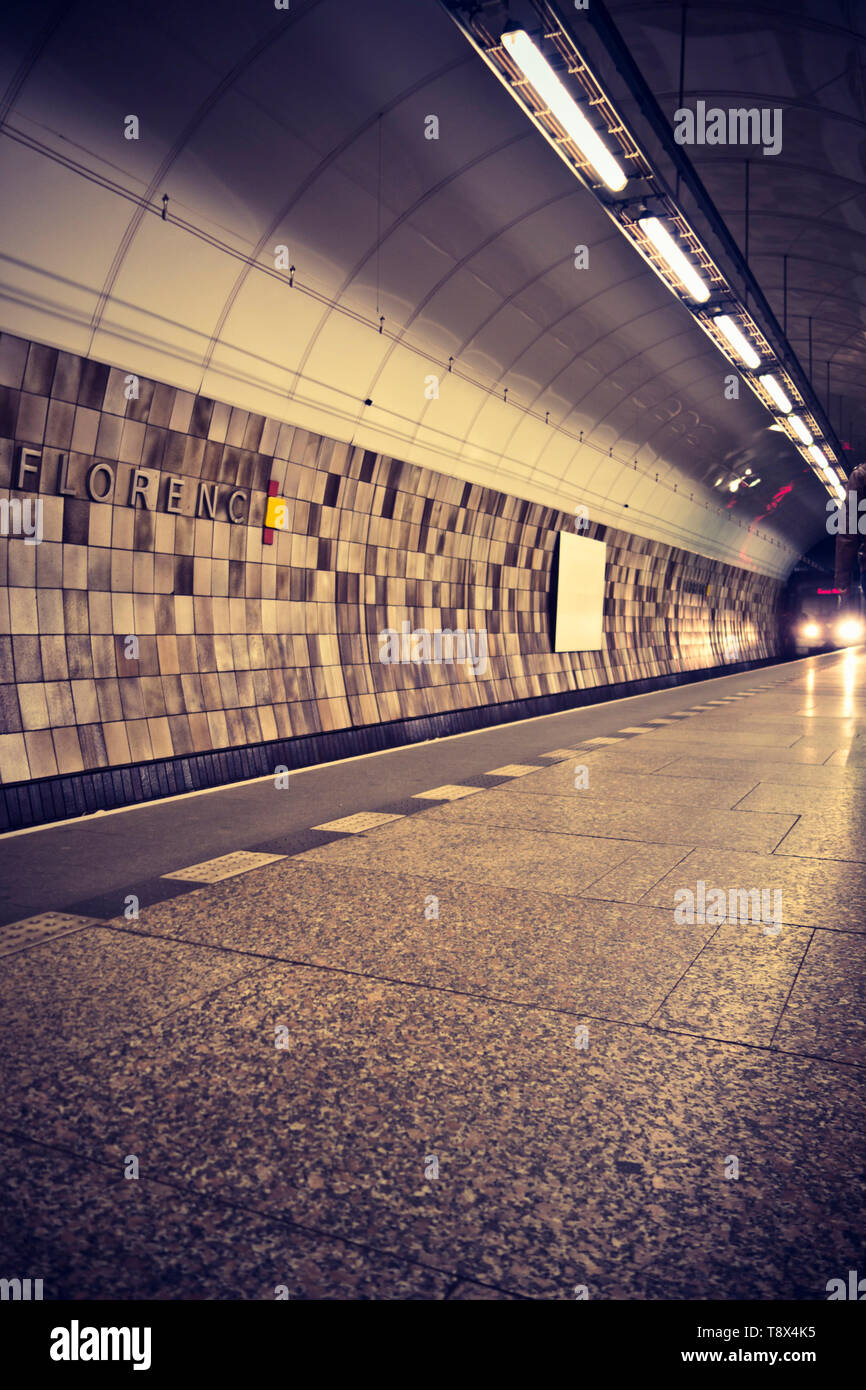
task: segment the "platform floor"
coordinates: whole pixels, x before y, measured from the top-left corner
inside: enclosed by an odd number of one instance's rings
[[[287,788],[267,779],[0,839],[2,1085],[0,1276],[43,1279],[45,1298],[825,1299],[827,1282],[866,1267],[866,833],[866,655],[858,649],[292,774]]]

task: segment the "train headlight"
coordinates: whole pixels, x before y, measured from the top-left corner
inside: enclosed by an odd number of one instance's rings
[[[803,629],[803,636],[808,639],[818,639],[821,635],[821,628],[816,622],[808,622]]]
[[[838,625],[837,632],[838,637],[842,642],[849,643],[855,643],[863,639],[864,631],[864,627],[863,622],[859,619],[852,618],[844,620]]]

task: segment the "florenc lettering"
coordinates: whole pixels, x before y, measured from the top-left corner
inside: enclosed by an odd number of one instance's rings
[[[163,476],[159,470],[95,460],[71,478],[70,459],[64,452],[57,452],[56,495],[81,498],[97,502],[109,502],[147,510],[160,509],[173,514],[182,514],[215,520],[224,518],[236,525],[247,520],[249,496],[247,491],[216,482],[207,482],[173,474]],[[41,450],[20,445],[14,484],[18,491],[34,485],[41,492],[46,461]]]

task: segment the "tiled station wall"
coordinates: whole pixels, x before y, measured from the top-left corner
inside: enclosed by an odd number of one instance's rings
[[[268,770],[287,756],[287,741],[543,697],[776,655],[778,582],[609,528],[591,525],[588,534],[607,542],[606,653],[553,654],[548,599],[557,531],[575,525],[569,514],[454,479],[140,377],[138,399],[125,399],[125,371],[0,333],[0,497],[26,498],[38,485],[45,533],[40,545],[0,536],[0,781],[6,785],[78,778],[95,770],[182,760],[183,781],[114,782],[114,802]],[[380,664],[378,633],[407,619],[415,629],[487,629],[489,667],[476,677],[466,665]],[[290,530],[262,544],[266,493],[271,478],[289,501]],[[96,460],[107,463],[116,477],[113,500],[89,501],[85,478]],[[154,510],[126,505],[134,468],[152,470]],[[15,487],[21,445],[41,454],[41,471]],[[199,483],[218,484],[215,518],[194,515]],[[257,760],[201,762],[216,750],[252,749],[266,743]],[[169,475],[182,478],[180,515],[166,509]],[[234,507],[249,513],[239,525],[228,521],[226,498],[234,488],[243,492]],[[41,815],[70,813],[70,802],[54,796]],[[32,798],[10,822],[40,818]],[[138,660],[127,658],[130,634],[138,638]],[[99,492],[111,481],[106,469],[95,481]]]

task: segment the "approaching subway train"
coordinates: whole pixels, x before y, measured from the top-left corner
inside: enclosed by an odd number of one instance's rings
[[[866,623],[864,619],[864,601],[860,588],[853,585],[840,608],[840,591],[823,585],[817,575],[794,579],[788,589],[785,611],[788,644],[796,655],[805,655],[815,651],[834,649],[857,644],[866,638]]]

